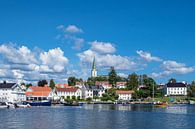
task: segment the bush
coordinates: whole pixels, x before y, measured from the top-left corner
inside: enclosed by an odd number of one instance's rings
[[[66,99],[70,99],[70,95],[69,97],[68,95]]]
[[[77,100],[80,100],[80,96],[77,96]]]
[[[90,97],[86,99],[87,102],[91,102],[92,101],[92,97],[91,99]]]
[[[76,96],[72,96],[72,100],[76,100]]]

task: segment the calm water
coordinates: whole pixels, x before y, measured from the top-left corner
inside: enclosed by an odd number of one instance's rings
[[[185,105],[178,105],[172,106],[165,108],[155,108],[149,105],[131,105],[127,106],[117,105],[85,105],[81,107],[65,107],[61,106],[51,107],[35,107],[28,109],[0,109],[0,129],[195,129],[195,106]]]

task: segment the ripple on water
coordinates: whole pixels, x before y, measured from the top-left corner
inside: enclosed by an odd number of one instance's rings
[[[12,129],[76,129],[74,128],[81,129],[108,129],[113,128],[120,129],[118,128],[127,129],[173,129],[171,128],[180,129],[193,129],[195,126],[195,106],[183,105],[176,105],[165,108],[159,109],[155,108],[150,105],[131,105],[127,106],[119,105],[85,105],[82,107],[34,107],[30,109],[16,109],[12,110],[6,109],[1,109],[0,112],[0,122],[1,120],[0,129],[14,128]]]

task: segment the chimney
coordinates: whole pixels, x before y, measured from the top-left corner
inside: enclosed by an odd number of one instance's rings
[[[6,81],[4,79],[3,84],[6,84]]]

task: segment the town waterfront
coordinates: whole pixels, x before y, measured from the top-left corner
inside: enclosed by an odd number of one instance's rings
[[[165,108],[156,108],[151,105],[117,105],[88,104],[78,107],[50,106],[52,107],[36,107],[21,109],[0,109],[0,121],[4,124],[0,124],[0,129],[171,129],[175,128],[180,129],[194,129],[195,125],[195,105],[175,105],[169,106]]]

